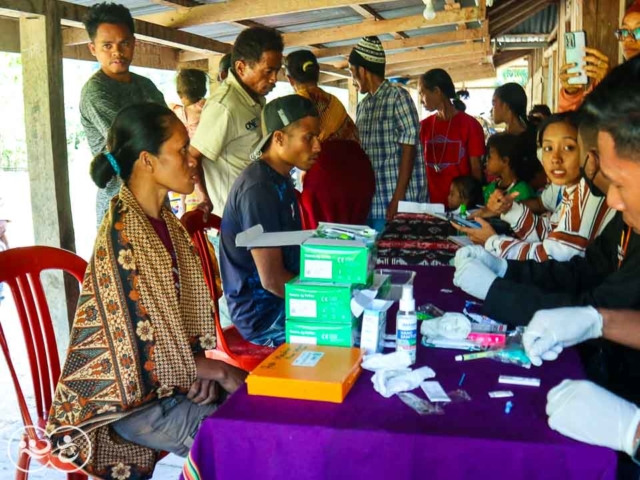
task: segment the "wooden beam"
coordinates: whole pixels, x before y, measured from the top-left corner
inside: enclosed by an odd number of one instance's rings
[[[346,69],[338,68],[331,65],[319,63],[321,73],[333,75],[342,78],[347,79],[351,78],[350,72]]]
[[[227,2],[202,5],[187,9],[182,9],[142,16],[138,18],[156,24],[176,28],[182,28],[199,25],[259,18],[298,12],[311,11],[349,6],[353,4],[353,0],[307,0],[303,1],[293,0],[227,0]],[[367,4],[381,3],[387,0],[367,0]]]
[[[191,51],[210,53],[210,52],[229,53],[232,47],[228,44],[194,34],[157,25],[139,20],[134,20],[136,32],[136,38],[148,42]],[[15,16],[34,15],[42,15],[44,11],[39,0],[0,0],[0,15]],[[58,15],[64,25],[83,28],[82,20],[88,9],[84,6],[57,0],[46,0],[56,6]]]
[[[528,50],[510,50],[497,53],[494,57],[494,63],[497,68],[505,65],[511,62],[527,56],[531,54],[534,51],[530,49]]]
[[[366,19],[370,19],[379,20],[378,15],[377,15],[373,12],[371,8],[366,5],[350,5],[350,8],[360,15],[364,18]]]
[[[69,182],[63,84],[61,27],[57,9],[47,0],[32,0],[32,4],[37,5],[42,15],[20,18],[20,35],[26,138],[35,245],[45,245],[75,251],[75,239],[69,190]],[[41,276],[44,286],[56,336],[58,349],[64,358],[69,337],[68,332],[73,319],[79,293],[79,286],[77,280],[65,277],[60,272]]]
[[[85,29],[81,28],[67,27],[62,30],[62,37],[63,45],[68,46],[85,45],[91,42]]]
[[[432,60],[436,62],[440,59],[443,59],[458,56],[467,56],[471,54],[478,56],[489,54],[488,45],[480,42],[468,43],[439,47],[435,47],[387,55],[386,60],[387,68],[391,65],[399,63],[422,60]],[[348,68],[348,62],[338,62],[335,66],[339,68]]]
[[[493,69],[493,64],[485,59],[487,58],[480,59],[477,57],[468,57],[466,58],[454,58],[448,61],[428,62],[430,61],[414,62],[410,62],[403,64],[399,64],[390,69],[386,73],[387,76],[395,76],[404,74],[404,72],[409,71],[421,70],[423,73],[433,68],[442,68],[446,70],[453,68],[466,68],[470,69],[477,68],[480,66],[491,66]]]
[[[488,13],[489,20],[491,21],[495,19],[500,15],[506,12],[513,12],[514,7],[515,7],[522,3],[522,0],[502,0],[499,4],[492,7],[491,8]]]
[[[356,116],[359,94],[358,89],[353,82],[348,82],[348,112],[354,122],[356,120]]]
[[[367,5],[351,5],[350,8],[360,15],[365,19],[372,20],[384,20],[384,18],[379,14],[371,7]],[[408,36],[402,32],[389,32],[393,37],[397,39],[408,38]]]
[[[177,8],[184,7],[189,8],[198,6],[202,4],[193,0],[148,0],[152,3],[173,8]]]
[[[548,7],[550,2],[546,0],[531,0],[528,2],[521,2],[516,10],[512,12],[507,12],[498,18],[490,20],[490,31],[492,37],[505,33],[534,15]]]
[[[381,42],[385,51],[408,48],[427,46],[436,44],[478,40],[489,36],[488,25],[485,21],[482,27],[475,29],[423,35],[406,39]],[[353,48],[353,46],[311,49],[318,58],[324,58],[340,56],[348,56]]]
[[[135,66],[168,70],[174,70],[178,69],[177,51],[174,49],[144,42],[138,42],[135,55],[132,64]],[[10,18],[0,18],[0,51],[16,53],[20,53],[20,43],[19,20]],[[62,52],[63,58],[68,59],[96,62],[94,58],[85,45],[63,45]]]
[[[193,52],[187,51],[178,51],[178,59],[180,63],[202,60],[207,60],[211,58],[217,57],[222,58],[222,55],[210,55],[212,54],[207,55],[200,53]]]
[[[336,27],[284,34],[285,46],[290,47],[306,46],[320,43],[325,43],[348,40],[365,36],[379,35],[394,31],[403,31],[454,24],[479,20],[479,9],[475,7],[468,7],[457,11],[439,12],[434,20],[427,20],[421,15],[405,17],[389,20],[377,21],[367,20],[354,24]]]
[[[8,18],[0,18],[0,51],[18,53],[20,52],[20,43],[19,22],[14,19]]]
[[[480,79],[487,78],[493,78],[497,75],[495,69],[491,68],[484,68],[472,69],[464,68],[462,69],[457,69],[447,70],[453,81],[456,83]],[[424,71],[418,70],[414,72],[406,72],[405,77],[410,78],[416,78],[424,73]]]
[[[175,71],[178,67],[178,62],[177,51],[174,49],[144,42],[137,42],[134,56],[132,62],[133,66]],[[95,58],[90,52],[86,45],[72,45],[63,47],[63,57],[96,62]]]

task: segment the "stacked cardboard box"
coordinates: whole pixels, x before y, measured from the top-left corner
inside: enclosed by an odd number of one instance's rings
[[[355,291],[365,289],[372,283],[375,260],[375,248],[372,240],[367,241],[349,233],[363,227],[329,224],[322,224],[315,234],[301,244],[300,267],[300,276],[285,284],[286,334],[286,343],[300,343],[325,346],[352,347],[358,343],[360,328],[360,320],[352,311],[351,304]]]

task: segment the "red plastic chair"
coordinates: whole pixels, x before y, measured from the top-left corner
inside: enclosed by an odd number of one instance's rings
[[[81,283],[87,266],[87,261],[68,251],[44,246],[16,248],[0,253],[0,282],[6,282],[11,290],[23,332],[34,390],[38,424],[34,424],[28,409],[22,389],[11,359],[6,337],[0,323],[0,344],[13,381],[25,430],[22,437],[22,443],[25,447],[20,447],[15,478],[19,480],[28,479],[28,469],[32,459],[26,446],[31,443],[33,451],[47,451],[48,442],[33,426],[44,430],[60,373],[60,364],[52,322],[40,276],[43,270],[60,270],[70,273]],[[54,465],[58,470],[67,472],[67,480],[79,480],[88,478],[84,473],[71,471],[76,467],[61,462],[55,455],[46,454],[36,457],[44,465]]]
[[[218,301],[222,294],[216,284],[216,278],[219,278],[219,274],[212,261],[206,234],[207,229],[220,229],[221,218],[211,214],[208,221],[204,223],[202,211],[194,210],[183,215],[181,222],[191,237],[201,258],[206,281],[215,304],[215,323],[217,340],[216,349],[205,352],[208,358],[220,360],[248,371],[252,370],[274,351],[273,348],[254,345],[243,338],[235,326],[231,325],[223,329],[220,322]]]

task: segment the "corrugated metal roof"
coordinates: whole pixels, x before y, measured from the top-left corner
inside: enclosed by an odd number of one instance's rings
[[[229,43],[234,41],[237,36],[244,28],[238,24],[218,23],[219,24],[202,25],[185,28],[184,31],[195,34],[215,39],[220,41]]]
[[[391,12],[404,9],[419,7],[421,11],[425,8],[422,0],[397,0],[399,1],[394,1],[375,4],[370,5],[374,10],[380,13],[387,12]],[[445,0],[433,0],[434,8],[437,11],[444,10]],[[475,0],[458,0],[462,8],[476,6]],[[385,18],[395,18],[393,17],[388,17],[384,15]]]
[[[251,19],[254,22],[277,29],[284,33],[289,33],[333,28],[347,25],[356,24],[362,21],[362,17],[352,9],[348,7],[324,9]],[[391,19],[421,14],[424,9],[423,0],[398,0],[370,5],[371,9],[379,14],[382,18]],[[225,42],[232,43],[244,27],[237,24],[220,23],[208,25],[201,25],[183,29],[188,32]],[[129,8],[134,16],[139,16],[168,11],[172,8],[155,3],[151,0],[115,0]],[[416,37],[430,34],[455,31],[456,25],[444,25],[435,27],[424,28],[405,32],[410,37]],[[355,45],[360,39],[356,38],[342,41],[325,43],[326,47],[333,47]],[[99,0],[70,0],[74,3],[89,6]],[[458,0],[462,7],[468,7],[475,6],[475,0]],[[442,11],[444,7],[444,0],[434,0],[435,11]],[[377,36],[383,41],[389,41],[395,38],[390,34],[382,34]],[[200,3],[221,3],[226,0],[199,0]],[[469,28],[475,28],[479,26],[479,22],[467,23]]]
[[[284,28],[299,26],[305,26],[305,28],[310,25],[320,23],[326,24],[332,21],[339,21],[346,18],[352,19],[352,22],[362,21],[362,17],[356,13],[352,8],[345,7],[343,8],[325,9],[308,11],[268,17],[251,19],[261,24],[284,31]],[[299,31],[297,30],[287,30],[290,31]]]
[[[550,4],[548,7],[534,15],[506,33],[513,34],[523,34],[527,33],[536,34],[550,34],[557,24],[558,12],[558,8],[557,4]]]
[[[156,3],[150,0],[114,0],[116,3],[121,4],[128,8],[134,17],[153,14],[173,10],[172,7]],[[100,2],[97,0],[66,0],[72,3],[87,6],[93,5]],[[206,4],[223,3],[227,0],[195,0],[201,4]]]
[[[164,12],[172,9],[169,7],[150,2],[149,0],[118,0],[117,3],[122,4],[130,10],[133,16],[139,16]],[[95,0],[72,0],[69,2],[85,6],[90,6],[99,2]]]

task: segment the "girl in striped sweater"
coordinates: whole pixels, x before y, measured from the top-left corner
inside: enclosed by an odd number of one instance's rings
[[[578,131],[574,113],[552,115],[541,127],[538,138],[542,147],[542,161],[546,174],[552,183],[562,188],[562,199],[555,212],[541,215],[536,215],[524,205],[512,201],[515,197],[496,192],[489,200],[488,208],[499,211],[503,220],[510,224],[516,238],[496,234],[487,222],[477,218],[482,227],[477,229],[464,229],[475,243],[483,244],[490,253],[500,257],[515,260],[533,260],[541,262],[551,258],[561,261],[565,261],[576,255],[583,255],[588,244],[601,233],[615,213],[606,206],[606,198],[593,195],[580,173],[581,157],[578,141]],[[596,138],[582,139],[585,150],[593,150]]]

